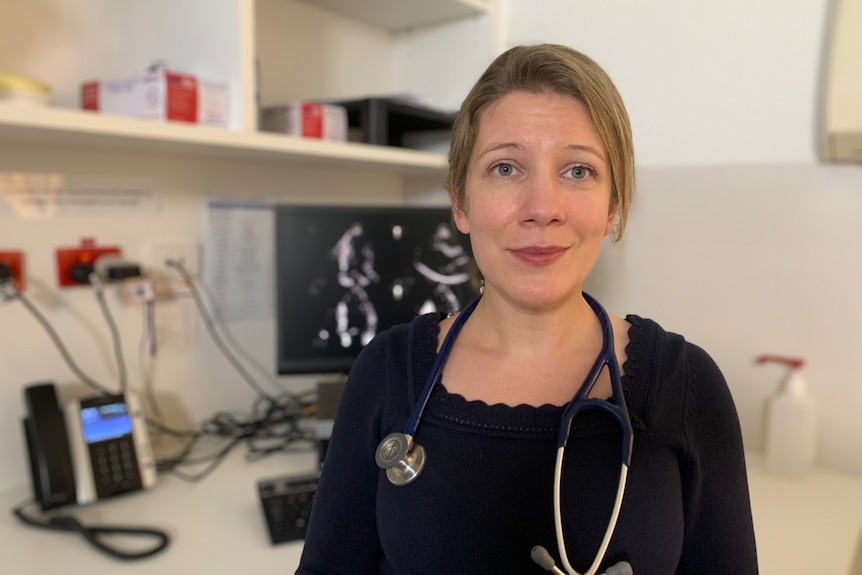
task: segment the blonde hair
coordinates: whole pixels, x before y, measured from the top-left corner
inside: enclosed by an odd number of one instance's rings
[[[616,208],[617,212],[613,238],[618,240],[622,237],[634,188],[634,154],[630,122],[623,100],[606,72],[595,62],[584,54],[565,46],[553,44],[538,44],[511,48],[496,58],[485,71],[467,95],[456,117],[451,135],[447,187],[457,209],[466,208],[466,184],[469,161],[474,148],[480,116],[492,104],[512,91],[523,91],[535,93],[551,93],[573,96],[586,106],[607,152],[611,175],[611,208]]]

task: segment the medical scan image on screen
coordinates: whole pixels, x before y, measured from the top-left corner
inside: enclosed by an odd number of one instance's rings
[[[478,294],[475,269],[467,238],[455,228],[448,208],[365,207],[355,208],[284,206],[277,209],[277,250],[279,357],[279,372],[346,371],[359,352],[377,333],[395,324],[408,321],[417,315],[432,312],[454,313],[461,309]]]

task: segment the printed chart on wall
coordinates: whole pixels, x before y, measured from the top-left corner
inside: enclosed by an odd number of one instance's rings
[[[44,220],[67,216],[92,215],[106,215],[110,216],[156,214],[159,208],[158,194],[154,186],[131,181],[109,181],[94,177],[70,177],[57,173],[15,172],[0,172],[0,215],[7,213],[23,220]]]
[[[212,198],[207,203],[204,226],[204,281],[219,318],[228,321],[272,318],[273,313],[274,289],[274,219],[273,202],[262,200]]]

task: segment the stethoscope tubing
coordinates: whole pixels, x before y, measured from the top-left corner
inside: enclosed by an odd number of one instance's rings
[[[572,420],[576,414],[590,408],[602,409],[614,415],[622,429],[620,475],[613,509],[602,542],[591,566],[583,575],[595,575],[603,558],[615,530],[624,494],[630,462],[633,440],[633,433],[625,404],[614,405],[607,400],[591,399],[574,399],[564,413],[560,427],[554,476],[554,507],[556,536],[561,562],[569,575],[582,575],[573,568],[568,559],[563,531],[561,491],[562,475],[562,467],[565,451]],[[621,390],[616,389],[620,377],[611,375],[613,396],[622,398]],[[612,371],[616,360],[608,366]]]
[[[590,305],[596,314],[602,328],[602,348],[584,382],[564,410],[558,432],[557,447],[565,447],[569,436],[572,420],[579,412],[592,408],[604,410],[613,415],[622,428],[622,437],[621,460],[626,466],[630,466],[633,437],[633,432],[622,388],[620,371],[614,348],[613,333],[609,317],[603,307],[593,298],[584,292],[583,297]],[[612,391],[612,397],[608,400],[587,397],[597,381],[601,371],[605,366],[608,368]]]
[[[569,562],[563,531],[562,504],[561,497],[562,469],[565,447],[558,447],[554,475],[554,489],[553,493],[555,522],[555,530],[561,562],[569,575],[581,575]],[[594,575],[597,571],[604,558],[611,539],[616,527],[625,490],[629,466],[621,462],[617,492],[611,514],[602,541],[590,567],[582,575]]]
[[[633,431],[623,393],[619,365],[615,355],[612,326],[609,317],[603,307],[593,298],[585,293],[581,293],[599,319],[602,330],[602,348],[583,383],[564,410],[561,418],[557,441],[557,452],[554,471],[554,488],[553,493],[555,530],[561,561],[569,575],[580,575],[572,566],[568,559],[563,532],[561,490],[563,461],[573,419],[578,413],[587,409],[600,409],[606,411],[616,419],[622,431],[619,481],[611,516],[600,546],[589,569],[584,575],[595,575],[604,558],[618,520],[625,489],[633,444]],[[443,367],[459,332],[481,299],[481,294],[464,308],[450,328],[443,342],[415,405],[405,425],[403,434],[394,433],[383,440],[378,448],[378,465],[387,469],[387,477],[398,486],[413,481],[424,465],[424,451],[420,446],[414,445],[421,453],[421,461],[415,469],[401,462],[402,470],[394,458],[380,457],[393,436],[400,436],[395,443],[399,445],[398,451],[403,454],[409,453],[414,446],[413,440],[434,387],[440,380]],[[607,400],[588,397],[605,366],[609,372],[612,394]],[[560,571],[554,566],[553,571]]]
[[[580,412],[591,408],[604,410],[613,415],[618,422],[622,431],[620,475],[612,513],[599,548],[590,567],[583,575],[594,575],[604,558],[617,523],[625,490],[633,443],[633,432],[622,388],[619,366],[615,353],[611,323],[606,311],[594,298],[585,293],[584,297],[596,314],[602,328],[602,348],[586,379],[563,413],[557,439],[557,454],[554,473],[554,508],[556,536],[561,562],[569,575],[580,575],[569,562],[563,531],[561,489],[563,460],[573,418]],[[590,398],[588,396],[604,367],[608,368],[612,391],[610,400]]]
[[[415,434],[433,388],[439,380],[442,374],[442,368],[449,355],[452,346],[463,325],[481,300],[481,294],[464,308],[453,323],[439,351],[425,384],[419,394],[417,402],[405,426],[403,434],[412,439]]]

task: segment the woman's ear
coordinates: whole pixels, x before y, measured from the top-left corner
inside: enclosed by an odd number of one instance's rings
[[[464,205],[458,198],[454,192],[450,191],[449,194],[449,198],[452,210],[453,218],[457,228],[462,234],[469,234],[469,224],[464,207]]]
[[[610,209],[607,220],[606,224],[606,228],[604,234],[606,236],[612,232],[614,227],[614,224],[616,220],[618,209],[618,204],[613,204]]]

